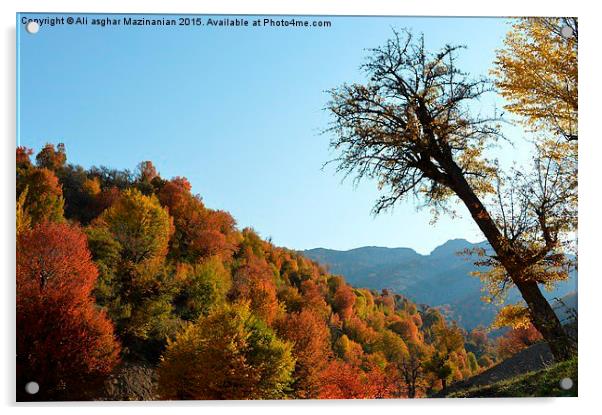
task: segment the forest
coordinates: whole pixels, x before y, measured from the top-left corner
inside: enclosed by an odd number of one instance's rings
[[[135,173],[94,167],[88,170],[67,162],[64,146],[48,144],[32,160],[32,150],[17,148],[17,336],[17,378],[20,386],[34,379],[42,386],[37,400],[97,399],[106,377],[127,363],[151,365],[157,372],[156,399],[265,399],[310,398],[329,399],[423,397],[451,383],[474,375],[540,339],[539,333],[531,327],[512,330],[494,344],[483,327],[468,333],[444,319],[438,309],[416,305],[401,295],[351,287],[339,276],[329,274],[322,266],[291,250],[274,246],[250,228],[239,230],[229,213],[207,208],[185,178],[162,179],[149,161],[140,163]]]
[[[366,84],[345,84],[332,90],[327,109],[333,119],[328,131],[338,171],[356,175],[356,180],[376,179],[384,195],[375,204],[375,214],[385,211],[407,196],[416,196],[437,214],[453,213],[448,201],[455,200],[465,207],[495,252],[467,252],[488,270],[480,274],[490,301],[502,301],[509,287],[516,285],[524,301],[504,307],[493,325],[507,328],[503,336],[492,341],[485,326],[466,332],[435,308],[412,302],[401,293],[355,287],[297,251],[277,246],[251,228],[240,229],[229,212],[208,208],[185,177],[162,178],[151,161],[142,161],[133,171],[101,167],[85,168],[69,161],[64,144],[52,142],[39,149],[16,147],[16,254],[17,400],[96,400],[343,399],[422,398],[444,393],[452,384],[469,379],[544,339],[557,362],[572,361],[577,350],[574,342],[540,291],[568,277],[572,237],[577,229],[576,20],[524,19],[514,25],[492,71],[497,83],[474,80],[455,66],[458,47],[447,46],[435,54],[425,50],[423,37],[398,31],[384,46],[374,49],[363,68],[371,81]],[[497,87],[510,103],[506,109],[522,117],[525,129],[537,132],[533,171],[504,170],[486,154],[490,143],[502,137],[498,118],[471,114],[470,104]],[[574,24],[574,37],[567,40],[559,34],[558,23]],[[530,76],[542,68],[556,72],[540,84]],[[38,394],[26,395],[24,386],[33,380],[41,386]],[[135,382],[148,385],[144,394],[136,392]]]

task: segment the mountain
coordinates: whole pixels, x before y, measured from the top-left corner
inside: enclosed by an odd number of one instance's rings
[[[328,267],[331,272],[345,277],[348,282],[355,286],[376,289],[388,289],[406,296],[415,302],[439,307],[448,317],[457,321],[460,325],[469,330],[479,325],[487,326],[492,322],[498,308],[497,305],[484,303],[481,299],[483,286],[479,278],[471,276],[471,272],[479,270],[471,256],[459,254],[465,250],[480,248],[488,249],[489,245],[485,242],[473,244],[463,239],[453,239],[436,248],[428,255],[422,255],[410,248],[363,247],[345,251],[341,251],[319,248],[302,251],[304,255]],[[544,292],[548,299],[559,298],[576,291],[576,274],[568,280],[559,284],[553,292]],[[514,287],[509,294],[507,302],[512,303],[519,301],[520,295]]]

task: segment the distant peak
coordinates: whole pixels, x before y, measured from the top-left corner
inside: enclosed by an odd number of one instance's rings
[[[424,256],[411,248],[405,247],[397,247],[367,246],[363,246],[346,250],[340,250],[321,247],[299,251],[302,253],[316,254],[320,253],[324,254],[328,253],[345,254],[371,254],[379,253],[392,255],[393,254],[411,254]],[[462,238],[455,238],[447,241],[433,249],[427,256],[452,255],[464,250],[479,247],[485,247],[489,245],[485,242],[486,241],[474,243]]]
[[[431,256],[436,255],[440,255],[444,254],[446,255],[450,254],[454,254],[465,249],[474,247],[476,245],[466,240],[466,239],[459,238],[457,239],[452,239],[447,241],[441,245],[435,248],[430,254]]]
[[[406,247],[395,247],[369,246],[363,246],[361,247],[353,248],[346,250],[340,250],[321,247],[303,250],[299,252],[325,252],[348,253],[356,253],[379,252],[399,252],[404,251],[410,253],[417,253],[414,249]]]

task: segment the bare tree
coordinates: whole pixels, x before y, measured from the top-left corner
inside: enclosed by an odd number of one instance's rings
[[[497,115],[483,116],[475,112],[479,99],[493,88],[486,79],[473,79],[456,67],[456,55],[460,47],[447,45],[435,55],[426,51],[423,36],[416,38],[410,32],[396,33],[384,46],[372,49],[368,60],[362,67],[370,79],[366,84],[343,85],[331,91],[331,100],[326,107],[332,115],[332,123],[326,132],[332,134],[331,147],[339,154],[334,160],[338,171],[355,175],[356,182],[364,178],[376,179],[384,195],[375,203],[375,214],[392,207],[401,199],[413,195],[437,212],[450,212],[450,199],[457,198],[463,203],[495,252],[489,257],[499,265],[510,282],[516,286],[527,304],[532,321],[549,344],[554,356],[561,361],[572,356],[573,347],[554,312],[539,288],[541,266],[556,254],[562,229],[549,216],[550,209],[561,209],[562,201],[553,206],[547,202],[529,204],[529,226],[537,219],[536,229],[544,243],[528,243],[526,236],[534,232],[521,232],[522,238],[512,238],[508,233],[511,229],[490,212],[483,202],[499,194],[496,184],[502,175],[496,162],[485,157],[485,150],[502,137]],[[551,183],[545,194],[547,199],[555,191]]]
[[[408,398],[415,398],[423,375],[422,361],[417,354],[411,352],[409,356],[404,358],[399,365],[399,369],[405,386]]]

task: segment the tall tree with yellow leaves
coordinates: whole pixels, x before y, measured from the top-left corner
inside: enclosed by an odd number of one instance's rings
[[[577,63],[578,41],[578,18],[523,18],[514,23],[512,29],[506,36],[504,49],[498,51],[493,74],[496,78],[496,84],[502,95],[509,102],[505,108],[521,117],[521,121],[531,129],[544,129],[560,135],[570,141],[577,140],[578,134],[578,67]]]

